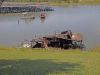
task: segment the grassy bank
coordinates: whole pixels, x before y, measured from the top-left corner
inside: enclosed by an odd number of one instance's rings
[[[2,48],[0,46],[0,75],[99,75],[100,73],[100,54],[99,50],[100,50],[99,48],[98,51],[93,50],[95,51],[94,52],[90,50],[91,51],[87,51],[71,50],[52,50],[54,49],[50,50],[40,50],[34,49],[36,50],[28,49],[18,49],[14,47],[10,48],[6,47]]]
[[[73,1],[70,1],[70,3],[64,2],[59,3],[57,2],[40,2],[46,4],[59,5],[95,5],[100,4],[100,1],[78,1],[78,3],[73,3]]]
[[[59,5],[95,5],[100,4],[100,1],[99,0],[97,1],[78,1],[78,3],[75,2],[74,4],[73,1],[69,1],[69,4],[66,0],[66,3],[65,1],[57,2],[59,1],[51,2],[42,2],[44,1],[38,2],[19,2],[22,3],[41,3],[46,4]],[[20,3],[18,2],[7,2],[10,3]]]

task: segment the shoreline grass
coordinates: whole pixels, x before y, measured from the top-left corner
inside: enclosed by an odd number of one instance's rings
[[[73,1],[70,1],[70,3],[64,2],[59,3],[57,2],[53,3],[55,2],[49,2],[46,4],[58,5],[99,5],[100,3],[100,1],[78,1],[78,3],[73,3]],[[45,4],[47,3],[45,2],[40,2]]]
[[[94,45],[96,46],[92,49],[86,50],[86,51],[78,49],[69,49],[65,50],[60,48],[56,49],[52,48],[46,49],[35,48],[35,49],[30,48],[18,47],[20,48],[15,47],[1,46],[0,45],[0,50],[4,50],[13,51],[27,51],[40,52],[100,52],[100,46],[98,45]]]
[[[62,1],[61,3],[57,2],[39,2],[43,4],[58,5],[100,5],[100,1],[78,1],[78,3],[73,3],[73,1],[69,1],[71,2],[69,3]],[[38,2],[7,2],[10,3],[40,3]]]

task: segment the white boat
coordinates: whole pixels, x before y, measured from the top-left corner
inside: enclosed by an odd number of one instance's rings
[[[21,19],[34,19],[36,17],[34,15],[28,14],[26,13],[28,12],[23,12],[25,13],[22,13]]]

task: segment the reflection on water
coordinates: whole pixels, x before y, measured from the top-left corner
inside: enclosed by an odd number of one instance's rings
[[[44,23],[45,18],[40,18],[42,23]]]
[[[20,19],[22,20],[26,23],[24,24],[28,24],[32,22],[32,20],[33,22],[35,18],[33,19]]]
[[[100,34],[100,24],[96,24],[98,25],[95,25],[94,29],[95,33],[100,35],[99,32]]]

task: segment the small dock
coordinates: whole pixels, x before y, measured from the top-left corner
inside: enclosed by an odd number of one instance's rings
[[[49,4],[33,3],[6,3],[4,2],[1,7],[0,12],[1,13],[15,13],[28,12],[34,12],[47,11],[54,11],[54,9],[52,9],[52,6],[51,8]]]

